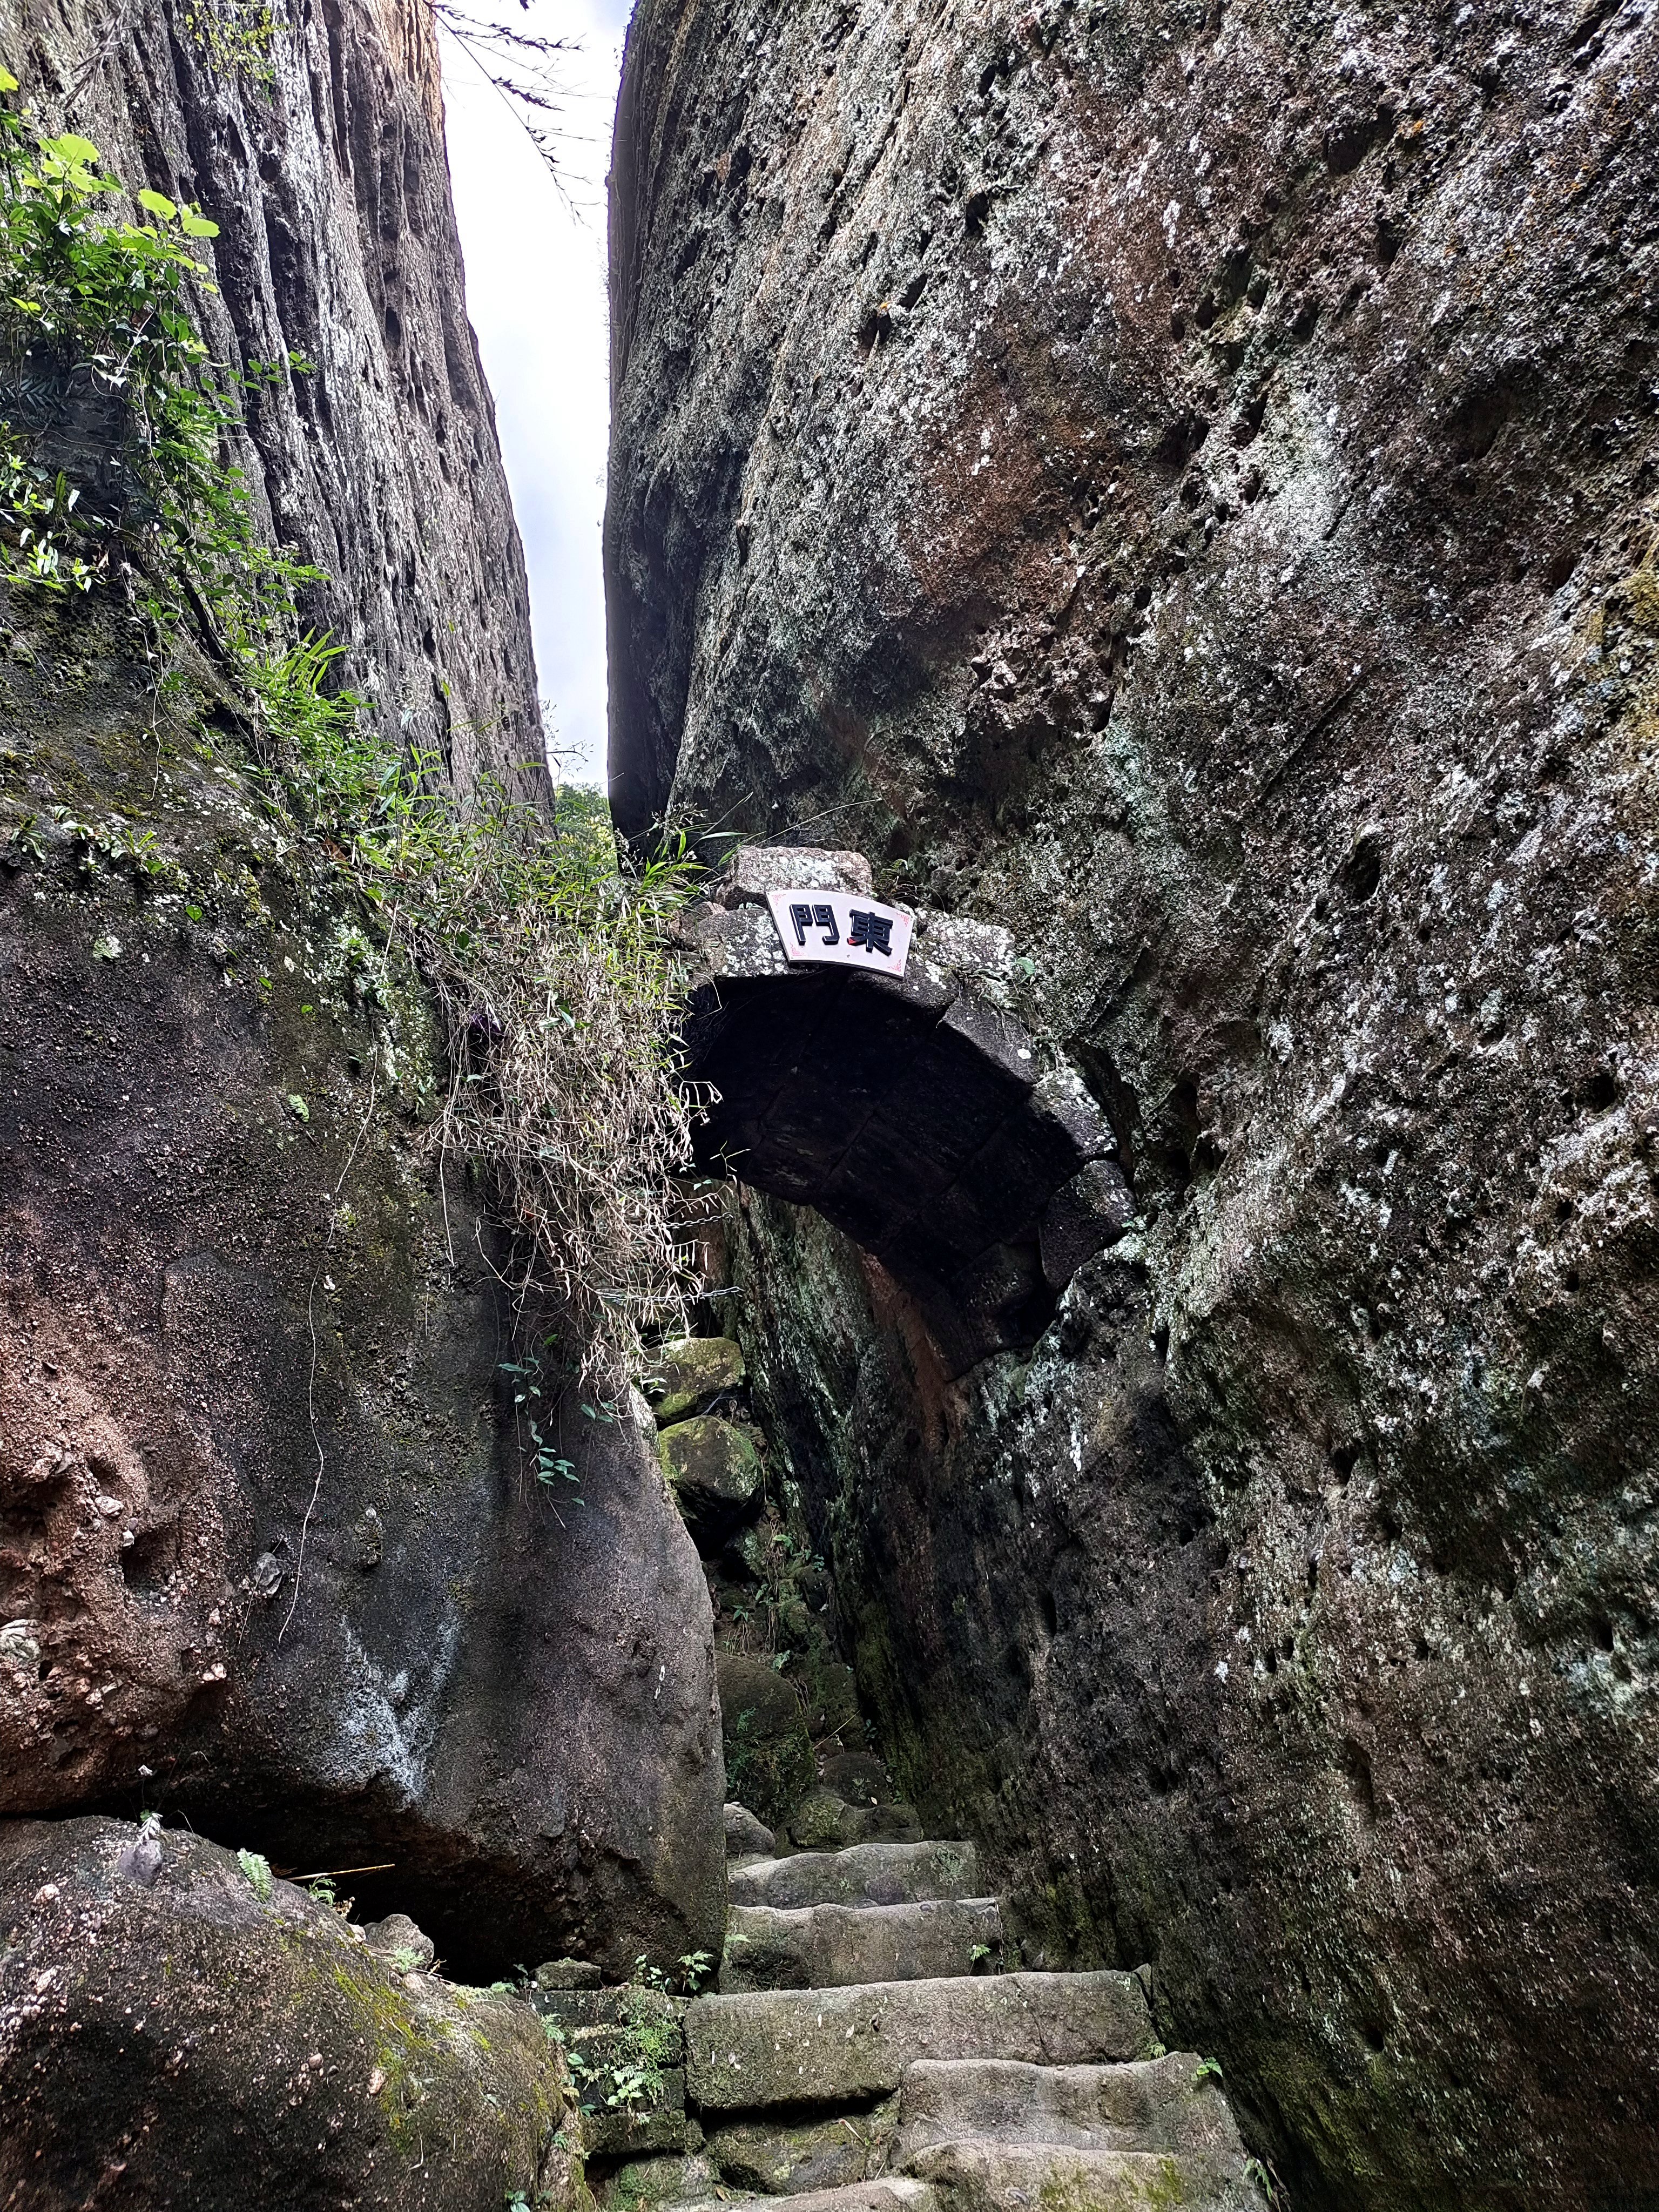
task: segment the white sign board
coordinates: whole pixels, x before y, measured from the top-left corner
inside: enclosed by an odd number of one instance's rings
[[[768,890],[768,902],[787,957],[791,963],[835,964],[901,978],[905,973],[913,927],[911,915],[854,894],[817,889]]]

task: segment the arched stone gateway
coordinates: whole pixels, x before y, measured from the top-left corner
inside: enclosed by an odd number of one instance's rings
[[[992,926],[918,911],[907,971],[902,980],[840,968],[791,966],[767,902],[769,892],[798,890],[872,896],[869,862],[855,853],[744,847],[733,855],[709,897],[688,911],[680,929],[694,979],[686,1036],[691,1074],[720,1093],[697,1138],[701,1162],[792,1202],[811,1206],[876,1257],[921,1303],[948,1366],[957,1374],[991,1353],[1034,1343],[1079,1265],[1121,1235],[1134,1210],[1109,1126],[1075,1073],[1042,1067],[1034,1040],[1005,1006],[1012,952],[1008,933]]]

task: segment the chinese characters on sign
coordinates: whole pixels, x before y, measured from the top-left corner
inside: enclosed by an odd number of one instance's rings
[[[836,964],[899,977],[905,974],[912,930],[911,915],[854,894],[824,890],[785,890],[768,891],[768,902],[786,955],[791,963]]]

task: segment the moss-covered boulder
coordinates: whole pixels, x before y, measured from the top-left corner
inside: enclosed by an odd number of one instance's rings
[[[745,1429],[715,1416],[702,1416],[663,1430],[660,1443],[665,1470],[682,1511],[695,1536],[703,1542],[714,1541],[756,1510],[762,1495],[763,1470],[757,1448]]]
[[[779,1826],[812,1781],[815,1760],[805,1717],[793,1688],[763,1661],[722,1651],[715,1656],[723,1721],[726,1781],[731,1794],[769,1826]]]
[[[715,1398],[742,1387],[745,1373],[742,1352],[737,1342],[725,1337],[692,1338],[672,1341],[659,1347],[644,1382],[645,1393],[659,1428],[665,1428],[708,1407]]]
[[[0,2201],[50,2212],[73,2206],[190,2206],[192,2212],[244,2212],[250,2205],[325,2212],[349,2203],[361,2212],[496,2212],[513,2193],[572,2212],[587,2203],[574,2142],[574,2102],[562,2055],[532,2008],[516,1998],[455,1985],[379,1953],[337,1912],[266,1868],[184,1832],[156,1835],[106,1818],[0,1826]]]
[[[911,1806],[897,1802],[850,1801],[830,1788],[820,1786],[810,1790],[795,1806],[788,1820],[787,1833],[798,1849],[805,1851],[839,1850],[872,1841],[912,1842],[921,1840],[921,1824]]]

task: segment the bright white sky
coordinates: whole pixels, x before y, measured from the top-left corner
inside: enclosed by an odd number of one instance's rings
[[[609,420],[605,189],[623,39],[632,0],[541,0],[526,13],[500,0],[474,0],[471,11],[543,35],[580,40],[581,51],[563,57],[559,70],[567,97],[560,132],[566,198],[561,198],[530,140],[476,65],[447,36],[443,40],[447,132],[455,204],[466,267],[468,305],[495,398],[500,435],[527,562],[540,685],[565,780],[603,784],[606,735],[606,667],[600,541]]]

